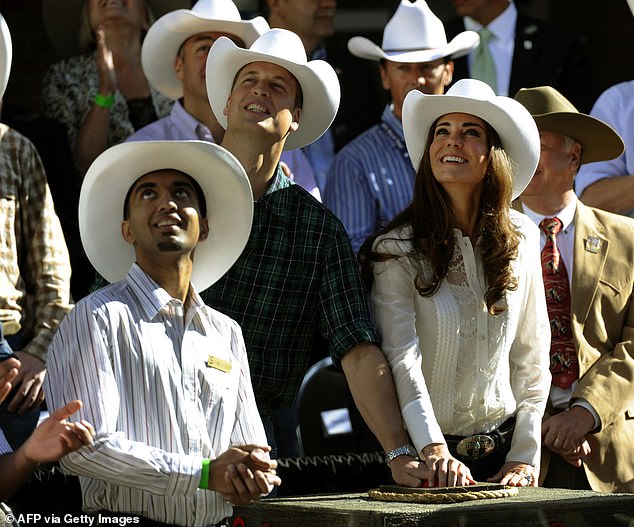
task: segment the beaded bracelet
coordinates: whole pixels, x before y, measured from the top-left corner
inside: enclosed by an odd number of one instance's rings
[[[112,107],[115,101],[115,95],[113,94],[108,95],[104,95],[100,93],[96,93],[94,97],[94,103],[98,106],[105,108],[109,108]]]
[[[198,488],[203,489],[209,489],[210,463],[210,459],[206,458],[202,460],[202,467],[201,476]]]

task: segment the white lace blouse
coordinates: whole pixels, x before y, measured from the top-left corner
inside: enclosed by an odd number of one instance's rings
[[[506,309],[496,317],[488,314],[484,300],[486,286],[479,243],[474,248],[469,239],[454,229],[456,245],[447,275],[433,297],[422,297],[415,288],[414,279],[420,270],[427,279],[432,275],[429,262],[410,256],[410,228],[390,232],[375,242],[377,251],[400,256],[374,265],[374,285],[372,295],[377,328],[382,336],[382,347],[392,369],[404,421],[418,452],[427,444],[444,441],[442,434],[466,435],[493,430],[514,414],[517,418],[515,431],[507,461],[518,461],[535,465],[539,462],[541,439],[541,422],[550,386],[549,359],[550,332],[541,271],[538,229],[524,214],[511,210],[513,220],[522,234],[517,260],[513,263],[513,271],[518,278],[518,290],[508,292],[503,303]]]

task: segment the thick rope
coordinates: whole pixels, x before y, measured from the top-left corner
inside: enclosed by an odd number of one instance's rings
[[[508,487],[497,490],[489,490],[462,492],[434,493],[413,493],[387,492],[377,489],[373,489],[368,492],[370,498],[382,501],[409,502],[428,503],[449,503],[474,500],[500,498],[514,496],[518,494],[518,487]]]

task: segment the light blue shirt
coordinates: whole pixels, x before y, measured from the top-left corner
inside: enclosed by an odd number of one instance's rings
[[[334,212],[344,224],[354,250],[357,253],[364,241],[383,227],[411,202],[413,195],[415,171],[406,150],[402,124],[394,114],[391,106],[387,106],[383,112],[381,124],[373,126],[345,146],[337,155],[330,173],[324,196],[324,204]]]
[[[201,123],[185,110],[180,101],[176,101],[169,115],[142,128],[127,138],[125,142],[156,140],[201,140],[216,143],[208,127]],[[308,160],[300,149],[283,151],[281,159],[289,168],[291,172],[290,178],[313,195],[316,199],[321,200],[321,196],[316,182],[314,173]]]
[[[610,125],[621,137],[626,145],[623,153],[615,159],[583,164],[580,168],[575,180],[575,188],[577,195],[581,196],[586,188],[601,179],[624,176],[634,174],[634,158],[632,154],[634,147],[634,79],[610,87],[602,93],[593,106],[590,115]],[[634,218],[634,210],[623,214]]]

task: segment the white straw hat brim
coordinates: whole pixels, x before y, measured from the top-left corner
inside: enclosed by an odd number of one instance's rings
[[[173,99],[179,99],[183,94],[182,83],[176,75],[174,64],[179,49],[185,40],[196,34],[206,32],[219,32],[234,35],[240,38],[248,48],[262,33],[270,29],[264,17],[257,17],[250,20],[240,21],[218,20],[202,17],[188,9],[181,9],[167,14],[156,21],[150,28],[144,40],[142,51],[142,65],[147,78],[151,85],[160,92]]]
[[[250,184],[243,168],[235,157],[220,146],[203,141],[144,141],[118,144],[103,152],[91,165],[83,181],[79,203],[79,221],[82,244],[92,265],[109,282],[122,281],[135,259],[134,248],[122,238],[121,228],[125,195],[139,177],[156,170],[173,169],[186,173],[200,185],[206,200],[209,237],[196,246],[191,281],[199,292],[206,289],[225,274],[242,252],[250,234],[253,211],[253,199]]]
[[[6,89],[9,80],[12,61],[12,41],[9,28],[3,16],[0,13],[0,100],[2,97]]]
[[[348,48],[350,53],[360,58],[376,61],[385,60],[394,62],[411,63],[422,63],[436,60],[447,57],[453,59],[466,55],[476,48],[479,42],[479,35],[473,31],[464,31],[452,39],[446,46],[430,49],[396,50],[384,50],[369,39],[359,36],[351,38],[348,42]]]
[[[502,145],[512,161],[513,167],[513,182],[512,199],[518,197],[528,184],[533,176],[540,157],[540,137],[535,121],[523,105],[511,98],[496,95],[486,83],[472,79],[462,79],[454,84],[445,95],[426,95],[417,90],[410,91],[405,98],[403,105],[403,127],[406,145],[414,167],[417,171],[423,155],[428,133],[433,123],[441,116],[452,113],[463,113],[473,115],[485,121],[495,129],[501,139]]]

